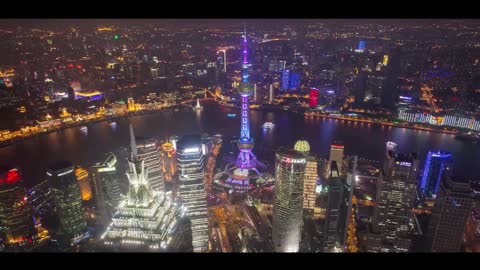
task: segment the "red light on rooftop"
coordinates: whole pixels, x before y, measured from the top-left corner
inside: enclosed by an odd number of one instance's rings
[[[82,69],[84,67],[81,65],[77,65],[77,69]]]
[[[343,149],[344,147],[344,145],[336,144],[332,144],[331,147],[334,148]]]
[[[69,68],[73,68],[75,66],[72,64],[68,64],[67,67]]]
[[[16,169],[13,169],[9,171],[6,176],[6,180],[5,183],[10,184],[12,184],[20,180],[21,180],[20,175]]]

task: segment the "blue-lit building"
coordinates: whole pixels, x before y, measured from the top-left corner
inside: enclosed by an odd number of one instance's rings
[[[289,77],[290,71],[288,70],[283,70],[282,75],[282,84],[281,88],[283,91],[288,90],[289,86]]]
[[[290,90],[294,90],[298,88],[300,83],[300,74],[298,72],[292,71],[290,73],[289,88]]]
[[[362,52],[364,51],[366,47],[366,43],[365,40],[360,40],[358,45],[358,49],[357,50]]]
[[[284,91],[292,90],[296,90],[299,86],[300,82],[300,74],[296,71],[284,69],[282,73],[282,82],[281,89]]]
[[[429,151],[427,157],[424,168],[423,173],[420,184],[420,189],[425,196],[431,197],[437,193],[440,182],[442,178],[442,173],[450,171],[452,164],[452,157],[451,153],[438,151],[437,152]]]

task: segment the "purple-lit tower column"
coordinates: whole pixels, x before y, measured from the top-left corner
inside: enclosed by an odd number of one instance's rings
[[[252,152],[254,145],[254,140],[250,136],[249,104],[249,96],[251,96],[253,92],[250,84],[248,78],[248,66],[249,66],[247,54],[247,35],[244,29],[243,42],[243,46],[242,77],[240,86],[238,91],[241,97],[241,122],[240,137],[237,144],[240,151],[238,156],[236,160],[236,167],[243,170],[247,170],[255,168],[258,163],[255,156]]]

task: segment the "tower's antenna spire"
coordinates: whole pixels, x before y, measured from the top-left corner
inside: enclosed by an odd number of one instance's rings
[[[244,21],[244,41],[246,41],[247,37],[246,28],[246,24]]]
[[[132,157],[134,160],[137,159],[138,155],[136,145],[135,137],[133,127],[131,123],[130,124],[129,126],[130,130],[130,143],[132,155]]]
[[[246,24],[244,21],[244,25],[243,42],[243,64],[248,64],[247,55],[247,37],[246,28]]]

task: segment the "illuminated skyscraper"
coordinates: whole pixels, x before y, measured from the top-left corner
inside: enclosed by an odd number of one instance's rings
[[[276,181],[274,193],[274,202],[272,224],[272,238],[275,252],[298,252],[303,222],[303,190],[306,159],[303,153],[293,150],[282,150],[276,153],[275,172],[275,177]]]
[[[136,140],[136,147],[139,160],[144,160],[145,168],[149,169],[146,177],[150,184],[153,190],[157,192],[164,192],[165,190],[163,175],[160,153],[160,148],[156,139],[135,138],[132,125],[130,125],[130,130],[132,139]]]
[[[73,241],[79,240],[86,232],[86,221],[84,212],[82,206],[81,195],[74,172],[73,165],[67,161],[61,161],[54,164],[47,169],[47,175],[53,195],[61,225],[62,232],[73,238]]]
[[[17,169],[12,169],[0,168],[0,239],[4,239],[7,245],[17,244],[21,244],[33,235],[33,222],[32,209],[27,200],[26,191],[23,185],[22,177]]]
[[[177,194],[184,206],[187,216],[190,220],[191,224],[192,238],[192,243],[194,252],[206,252],[208,249],[208,229],[207,202],[204,181],[204,170],[205,166],[204,162],[206,150],[205,144],[202,144],[200,135],[188,135],[176,142],[177,156],[177,160],[179,183]]]
[[[460,252],[461,245],[463,241],[463,235],[468,217],[472,211],[473,201],[472,193],[469,181],[460,181],[448,175],[443,175],[441,182],[429,222],[428,234],[427,238],[432,252]]]
[[[387,66],[388,65],[389,57],[388,55],[384,55],[383,58],[382,64],[385,66]]]
[[[285,69],[282,73],[282,81],[281,88],[284,92],[285,91],[289,89],[289,82],[290,74],[290,70]]]
[[[314,88],[313,87],[310,91],[309,98],[309,107],[313,108],[314,106],[315,108],[318,104],[318,100],[319,90]]]
[[[300,82],[300,73],[297,71],[295,71],[291,70],[289,76],[289,89],[292,90],[297,90],[299,86]]]
[[[310,155],[310,147],[309,143],[305,140],[298,140],[294,146],[294,150],[298,151],[305,155],[306,159],[306,164],[304,177],[303,196],[303,209],[306,210],[312,214],[314,210],[315,206],[316,198],[316,188],[318,176],[317,168],[318,164],[316,159],[314,155]]]
[[[217,54],[219,53],[223,53],[223,56],[218,56],[217,59],[217,63],[219,63],[219,65],[223,67],[223,72],[226,73],[227,71],[227,62],[226,53],[226,49],[222,49],[217,52]]]
[[[365,40],[360,40],[358,46],[358,48],[354,51],[361,53],[363,53],[364,52],[366,47],[366,43]]]
[[[177,228],[178,221],[183,214],[181,204],[172,200],[170,196],[163,192],[154,192],[146,178],[148,171],[144,165],[145,160],[139,160],[137,154],[134,139],[131,143],[132,155],[128,162],[129,168],[127,175],[129,182],[129,191],[119,205],[111,223],[102,237],[104,245],[114,250],[135,251],[151,251],[168,250]]]
[[[292,90],[296,90],[298,88],[300,81],[300,75],[297,71],[285,69],[282,73],[282,80],[281,89],[284,91]]]
[[[92,192],[89,180],[88,173],[85,169],[81,168],[76,168],[74,172],[75,174],[80,191],[81,197],[83,201],[87,201],[91,199],[92,195]]]
[[[436,194],[442,178],[443,173],[451,171],[452,161],[452,157],[451,153],[444,152],[440,152],[428,151],[427,157],[423,171],[423,173],[420,184],[420,188],[423,194],[428,197],[432,197]]]
[[[99,211],[104,224],[108,224],[116,208],[119,204],[121,200],[120,189],[118,179],[118,173],[116,168],[117,162],[116,156],[112,153],[109,153],[105,160],[101,163],[98,163],[92,167],[92,182],[94,186],[96,200]]]
[[[414,225],[412,211],[416,197],[416,182],[418,174],[418,159],[415,153],[408,155],[396,153],[389,149],[386,154],[382,175],[379,179],[377,186],[377,205],[375,211],[373,222],[375,233],[369,234],[369,251],[378,252],[409,252],[411,241],[409,234]]]
[[[324,231],[324,252],[330,252],[345,251],[347,244],[347,227],[349,222],[351,222],[352,206],[352,198],[355,182],[354,180],[356,171],[357,157],[355,156],[346,160],[348,168],[345,169],[346,174],[340,173],[336,161],[330,161],[330,170],[328,190],[328,198]]]

